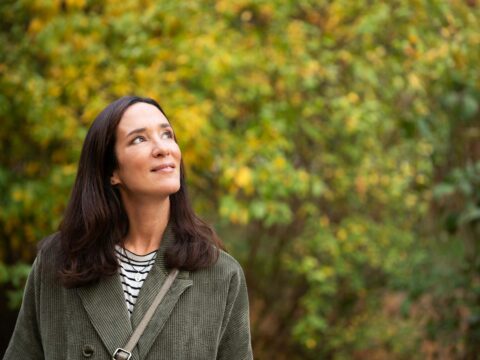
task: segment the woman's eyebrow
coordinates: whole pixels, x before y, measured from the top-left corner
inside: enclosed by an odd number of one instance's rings
[[[127,138],[128,137],[133,134],[145,132],[146,130],[146,128],[137,128],[139,129],[135,129],[131,131],[127,134]]]
[[[128,137],[133,134],[145,132],[147,129],[144,127],[140,128],[138,128],[131,131],[125,136]],[[171,127],[169,123],[162,123],[158,126],[161,128],[169,128]]]

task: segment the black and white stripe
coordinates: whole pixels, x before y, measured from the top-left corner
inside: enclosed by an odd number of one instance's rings
[[[154,264],[157,252],[155,251],[145,255],[137,255],[116,245],[116,254],[120,264],[120,272],[122,285],[129,314],[131,315],[139,293],[142,286],[153,264]],[[136,274],[140,274],[139,281],[136,280]]]

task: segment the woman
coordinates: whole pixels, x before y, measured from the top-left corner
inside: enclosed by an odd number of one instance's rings
[[[238,263],[221,249],[222,245],[212,229],[195,215],[188,201],[181,153],[172,128],[161,107],[152,99],[128,96],[115,101],[102,111],[92,124],[84,143],[72,195],[58,232],[43,241],[26,285],[24,298],[15,329],[4,359],[111,359],[118,348],[123,348],[142,319],[172,269],[180,269],[179,273],[155,312],[133,350],[131,359],[252,359],[248,314],[248,299],[244,275]]]

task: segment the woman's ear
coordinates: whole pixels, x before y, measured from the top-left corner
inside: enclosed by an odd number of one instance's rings
[[[116,185],[120,184],[120,180],[117,173],[116,172],[115,170],[110,178],[110,183],[112,186],[116,186]]]

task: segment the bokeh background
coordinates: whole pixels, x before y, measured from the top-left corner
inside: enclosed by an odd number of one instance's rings
[[[480,349],[480,4],[477,0],[318,1],[308,0],[204,0],[200,1],[116,0],[1,0],[0,5],[0,303],[2,352],[9,340],[22,295],[22,289],[39,240],[56,230],[67,202],[76,171],[81,146],[89,125],[104,106],[118,97],[131,93],[156,98],[167,112],[181,144],[194,205],[199,214],[215,226],[230,251],[244,266],[249,288],[253,343],[256,359],[476,359]]]

